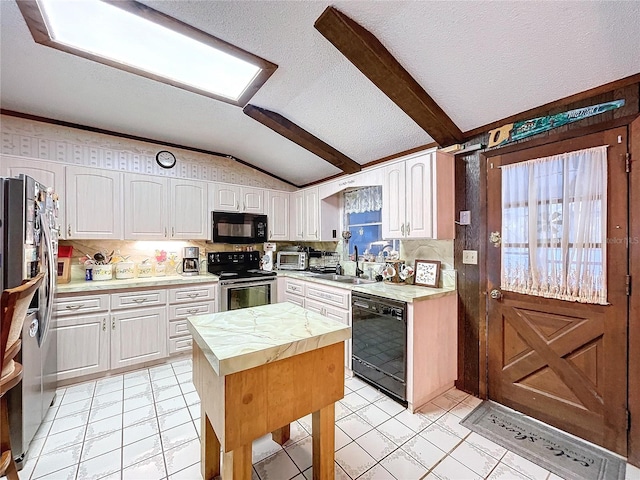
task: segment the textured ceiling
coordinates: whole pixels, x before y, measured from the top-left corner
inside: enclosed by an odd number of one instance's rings
[[[431,138],[374,86],[313,28],[314,21],[331,4],[371,31],[382,42],[464,132],[542,104],[640,72],[640,2],[522,2],[384,1],[316,2],[144,0],[145,4],[280,65],[250,103],[280,113],[361,164],[431,142]],[[338,169],[245,116],[240,108],[35,44],[14,0],[1,0],[0,5],[0,98],[2,108],[229,154],[300,186],[339,173]]]

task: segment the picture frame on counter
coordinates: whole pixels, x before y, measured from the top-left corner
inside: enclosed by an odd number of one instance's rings
[[[71,276],[71,257],[59,257],[57,261],[57,283],[64,284],[70,282]]]
[[[439,286],[439,282],[441,265],[441,261],[423,260],[415,260],[415,268],[414,285],[436,288]]]

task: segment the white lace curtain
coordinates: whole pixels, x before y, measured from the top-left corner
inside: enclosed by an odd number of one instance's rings
[[[545,297],[586,303],[607,304],[606,264],[607,158],[607,147],[603,146],[502,166],[502,259],[501,286],[503,290]]]
[[[374,186],[370,187],[366,187],[350,191],[344,193],[345,207],[345,214],[356,213],[362,213],[372,211],[381,210],[382,206],[382,188],[379,186]]]

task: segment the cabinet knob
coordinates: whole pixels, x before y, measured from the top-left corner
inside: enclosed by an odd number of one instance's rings
[[[167,229],[165,226],[164,232],[164,236],[166,239],[167,235]]]
[[[175,235],[175,227],[172,227],[172,237],[176,236]]]
[[[115,319],[112,319],[112,330],[115,330]]]
[[[401,226],[400,231],[401,229],[401,233],[404,237],[404,222]]]
[[[410,223],[407,223],[407,236],[411,235],[410,234]]]
[[[106,331],[106,319],[103,318],[102,325],[102,330],[105,331]]]
[[[70,238],[71,234],[71,226],[69,223],[68,228],[68,235]]]

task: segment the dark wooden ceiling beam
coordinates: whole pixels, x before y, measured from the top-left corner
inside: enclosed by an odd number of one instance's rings
[[[463,133],[448,116],[382,44],[374,35],[357,23],[333,7],[327,7],[314,24],[315,28],[330,42],[373,83],[434,139],[441,146],[446,146],[463,141]]]
[[[243,108],[243,112],[250,117],[284,137],[323,159],[332,164],[346,173],[354,173],[361,170],[361,166],[350,158],[281,115],[277,113],[249,104]]]

